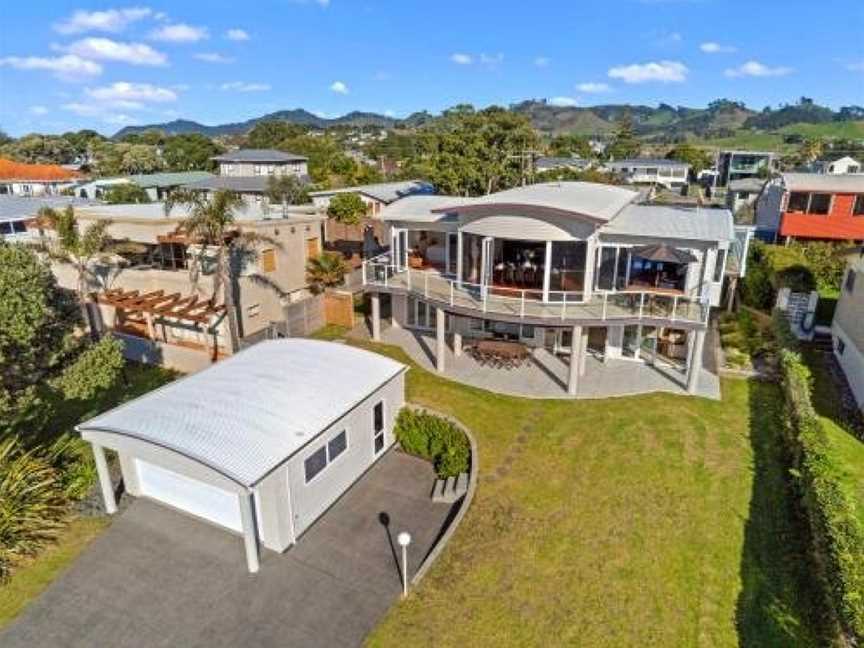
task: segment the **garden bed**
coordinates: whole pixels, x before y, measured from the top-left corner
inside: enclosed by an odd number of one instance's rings
[[[743,309],[737,313],[722,314],[719,324],[722,358],[722,367],[726,372],[742,374],[746,376],[775,375],[777,366],[777,344],[770,321],[755,316],[747,310]]]

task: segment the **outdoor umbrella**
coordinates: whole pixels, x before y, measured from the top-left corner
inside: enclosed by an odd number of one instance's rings
[[[681,250],[664,243],[635,247],[631,251],[632,255],[646,260],[681,264],[692,263],[698,261],[693,255],[685,250]]]
[[[363,258],[368,259],[375,255],[378,249],[378,243],[375,238],[374,231],[371,226],[366,226],[363,235]]]

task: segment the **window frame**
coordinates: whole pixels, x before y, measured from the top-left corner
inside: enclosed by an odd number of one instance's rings
[[[346,453],[349,448],[349,443],[347,431],[346,427],[328,440],[326,444],[327,452],[328,466]],[[334,456],[331,454],[331,444],[340,437],[344,437],[344,444],[341,450]]]
[[[833,206],[834,198],[833,194],[824,192],[811,192],[808,204],[808,209],[806,213],[814,215],[825,216],[830,215]],[[827,197],[827,202],[824,212],[815,212],[813,203],[815,198]]]
[[[385,400],[381,399],[373,405],[371,414],[372,416],[372,432],[373,454],[376,456],[385,450],[386,419]],[[380,406],[381,428],[377,430],[377,421],[379,408]],[[377,448],[379,438],[381,447]]]
[[[855,198],[852,205],[852,217],[859,217],[864,216],[864,193],[860,194],[856,194]]]
[[[305,484],[309,484],[324,472],[329,464],[327,447],[326,443],[305,457],[303,462],[304,468],[304,476]],[[324,462],[320,469],[318,469],[310,478],[308,463],[310,460],[323,451]]]

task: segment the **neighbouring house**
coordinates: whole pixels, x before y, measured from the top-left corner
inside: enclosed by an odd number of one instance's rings
[[[367,217],[378,218],[382,209],[395,201],[410,195],[434,194],[435,186],[422,180],[407,180],[355,186],[310,192],[309,194],[313,204],[323,212],[327,210],[331,199],[336,195],[346,193],[357,193],[367,208]]]
[[[566,157],[543,156],[537,158],[534,163],[535,172],[539,173],[557,170],[561,170],[584,171],[593,167],[593,161],[578,156]]]
[[[407,180],[363,185],[311,192],[310,197],[314,206],[325,216],[331,199],[336,195],[355,192],[366,206],[366,214],[362,222],[355,225],[342,224],[332,219],[327,219],[325,240],[329,248],[339,251],[353,267],[358,267],[364,255],[364,247],[376,249],[388,241],[390,237],[387,225],[380,217],[381,211],[388,205],[408,196],[433,194],[436,188],[430,183],[420,180]],[[375,245],[370,245],[366,238],[371,238]]]
[[[85,206],[93,203],[63,196],[49,196],[29,197],[5,194],[0,196],[0,241],[13,242],[32,242],[38,240],[38,232],[30,227],[32,220],[42,208],[47,207],[58,210],[62,210],[69,205],[76,207]]]
[[[762,190],[766,183],[766,180],[758,177],[752,177],[734,180],[729,183],[726,195],[726,207],[731,210],[733,214],[737,213],[742,208],[755,205],[756,202]]]
[[[161,201],[165,199],[170,191],[194,182],[203,181],[214,177],[212,173],[201,171],[190,171],[186,172],[170,172],[147,174],[138,174],[127,176],[97,179],[79,185],[74,188],[74,194],[79,197],[93,199],[104,199],[107,191],[114,186],[124,184],[134,184],[145,190],[150,201]]]
[[[785,173],[767,183],[758,202],[756,215],[757,235],[761,238],[769,241],[792,240],[796,239],[813,240],[864,241],[864,175],[832,175],[808,173]]]
[[[187,371],[195,370],[210,361],[233,353],[221,291],[214,296],[214,250],[206,250],[182,232],[182,223],[188,215],[184,206],[175,206],[166,217],[163,204],[100,205],[76,209],[79,226],[83,229],[95,221],[109,221],[107,233],[118,244],[116,252],[108,259],[94,264],[89,288],[99,307],[91,310],[99,325],[120,335],[127,341],[127,351],[130,356]],[[296,207],[283,214],[281,209],[265,214],[251,206],[237,213],[236,228],[273,240],[259,243],[253,253],[234,259],[236,279],[233,292],[240,338],[252,335],[285,318],[285,307],[310,296],[306,267],[308,260],[319,255],[322,249],[322,217],[309,208]],[[73,289],[77,287],[77,277],[72,267],[56,262],[53,267],[60,284]]]
[[[864,253],[864,247],[860,247],[849,255],[848,267],[843,280],[831,328],[832,333],[834,353],[849,383],[858,406],[864,411],[864,316]]]
[[[716,164],[717,173],[714,177],[714,187],[727,187],[731,181],[754,177],[767,177],[772,171],[776,170],[777,162],[777,155],[772,152],[763,152],[730,150],[718,152]]]
[[[32,196],[55,195],[59,194],[65,189],[71,188],[82,177],[79,172],[67,169],[59,165],[49,164],[34,164],[22,163],[0,158],[0,194],[9,194],[19,196]]]
[[[271,149],[241,149],[216,156],[212,158],[219,166],[219,175],[189,183],[184,185],[184,189],[209,192],[227,190],[240,194],[248,205],[255,205],[266,211],[269,207],[268,190],[270,176],[295,176],[305,184],[309,184],[308,167],[308,157]]]
[[[733,254],[746,258],[748,235],[738,238],[729,210],[638,204],[639,193],[626,188],[585,182],[559,182],[525,186],[477,198],[450,196],[415,196],[396,202],[381,212],[393,232],[390,252],[363,264],[365,290],[372,296],[372,337],[381,336],[381,300],[389,301],[390,325],[436,335],[435,367],[445,372],[445,346],[450,339],[454,355],[460,357],[463,347],[484,339],[510,341],[569,360],[566,391],[577,395],[588,353],[605,362],[632,362],[675,367],[690,394],[698,392],[703,350],[711,307],[720,305],[728,257]],[[743,273],[743,263],[734,263],[737,272]]]
[[[858,174],[862,173],[862,164],[851,156],[846,156],[836,160],[823,160],[813,163],[812,170],[815,173],[834,175],[853,174]]]
[[[395,419],[404,402],[404,374],[408,367],[384,356],[346,345],[297,338],[261,342],[212,367],[167,385],[78,425],[76,429],[92,446],[107,513],[117,512],[114,487],[106,458],[106,448],[118,456],[125,492],[175,508],[243,537],[248,570],[253,573],[259,570],[259,545],[281,553],[299,541],[304,532],[393,445]]]
[[[645,158],[643,159],[630,159],[607,162],[604,167],[608,171],[620,175],[628,184],[646,184],[659,185],[669,188],[680,187],[688,183],[690,164],[674,160]]]

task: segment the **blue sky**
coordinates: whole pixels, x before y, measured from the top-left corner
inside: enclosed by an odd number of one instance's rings
[[[701,106],[718,97],[738,99],[755,108],[793,101],[803,94],[832,106],[864,103],[864,3],[859,0],[786,1],[688,0],[536,0],[532,3],[478,0],[424,2],[409,0],[265,0],[190,2],[147,2],[89,5],[75,1],[4,2],[4,19],[0,28],[0,128],[15,136],[31,131],[56,132],[87,127],[111,134],[125,124],[161,122],[180,117],[211,124],[242,120],[275,110],[302,107],[329,117],[357,109],[403,116],[422,108],[435,112],[457,103],[504,104],[528,98],[546,98],[561,104],[636,103]]]

